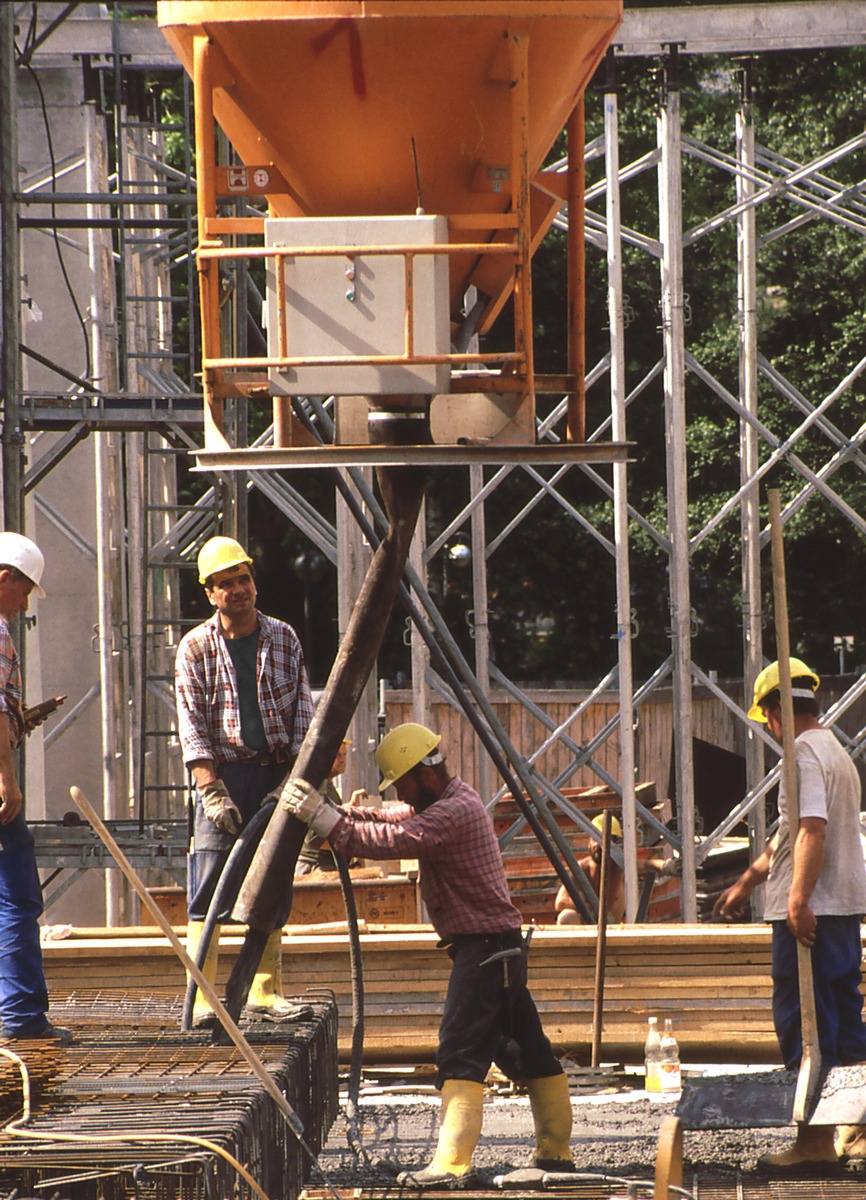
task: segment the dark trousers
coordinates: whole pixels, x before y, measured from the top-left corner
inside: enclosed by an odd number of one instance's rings
[[[49,1004],[41,951],[39,921],[43,909],[41,888],[35,859],[33,834],[20,814],[11,824],[0,826],[0,1015],[4,1035],[9,1036],[36,1033],[44,1028]]]
[[[823,1067],[866,1062],[866,1030],[862,1018],[863,999],[860,991],[862,947],[859,916],[818,916],[816,939],[811,951],[819,1045]],[[785,1066],[790,1070],[799,1068],[802,1051],[797,942],[783,921],[772,921],[772,938],[773,1019],[777,1037]]]
[[[188,864],[188,911],[190,920],[200,921],[205,919],[217,885],[236,839],[220,830],[205,816],[200,796],[196,791],[192,850]],[[240,812],[245,826],[258,810],[266,796],[280,785],[290,769],[286,763],[261,764],[234,762],[221,764],[218,772]],[[226,897],[219,916],[221,920],[228,920],[242,880],[240,873],[230,894]],[[293,868],[287,871],[285,913],[279,925],[284,924],[291,910]]]
[[[542,1028],[540,1019],[527,985],[527,957],[525,953],[507,959],[507,988],[505,982],[503,959],[483,966],[484,959],[501,950],[524,946],[519,930],[490,935],[462,935],[454,938],[447,950],[453,962],[439,1032],[436,1085],[439,1089],[447,1078],[483,1082],[492,1063],[514,1082],[560,1074],[563,1070]]]

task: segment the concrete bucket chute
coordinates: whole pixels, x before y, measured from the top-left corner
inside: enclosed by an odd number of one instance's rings
[[[263,364],[231,358],[220,348],[218,259],[232,256],[235,235],[259,230],[218,216],[217,196],[233,190],[266,196],[269,218],[288,221],[265,239],[265,246],[293,246],[297,219],[346,221],[342,237],[331,224],[302,228],[306,268],[325,246],[372,246],[378,228],[355,220],[405,217],[407,225],[387,226],[387,244],[441,247],[435,255],[410,250],[398,272],[412,277],[396,314],[385,314],[392,332],[367,341],[369,319],[353,311],[344,340],[297,341],[301,324],[274,299],[269,325],[268,382],[275,393],[473,392],[472,370],[484,372],[484,391],[503,393],[515,413],[521,407],[521,441],[534,441],[534,380],[529,262],[532,252],[565,200],[583,205],[564,174],[540,173],[546,155],[579,102],[621,19],[622,0],[318,0],[314,2],[161,2],[158,23],[195,83],[200,252],[203,280],[203,373],[209,411],[208,432],[218,446],[222,399],[247,389],[237,380]],[[510,293],[515,295],[515,348],[510,355],[467,354],[470,333],[487,331]],[[249,175],[217,168],[206,126],[215,117]],[[316,375],[298,365],[366,358],[368,370],[356,383],[350,373]],[[293,262],[266,250],[272,282],[294,289]],[[427,359],[415,383],[388,369],[408,360]],[[442,236],[412,225],[418,209],[442,220]],[[479,293],[470,329],[464,319],[465,294],[471,286]],[[426,330],[428,304],[438,308],[434,332]],[[370,375],[382,371],[380,386],[370,386]],[[306,269],[318,287],[322,276]]]

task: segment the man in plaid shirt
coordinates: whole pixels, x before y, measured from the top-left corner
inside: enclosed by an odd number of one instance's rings
[[[260,806],[263,799],[282,782],[295,759],[312,718],[313,707],[300,641],[290,625],[260,613],[256,606],[257,593],[251,560],[239,542],[227,537],[213,537],[201,548],[198,558],[199,578],[215,611],[213,617],[188,632],[179,644],[175,667],[179,733],[184,761],[193,776],[196,790],[192,849],[188,869],[188,949],[192,957],[199,948],[205,918],[235,839]],[[260,970],[249,993],[248,1006],[261,1015],[277,1019],[297,1015],[297,1010],[280,997],[281,927],[268,938]],[[209,981],[216,976],[219,928],[215,930],[202,968]],[[213,1013],[200,995],[193,1013],[194,1027],[213,1021]],[[282,926],[291,909],[292,893],[288,877]],[[235,897],[229,897],[219,917],[227,920]]]
[[[401,1171],[397,1182],[421,1188],[448,1185],[471,1174],[471,1158],[481,1131],[484,1080],[492,1063],[528,1090],[535,1127],[535,1169],[551,1172],[573,1172],[570,1144],[572,1113],[567,1079],[543,1029],[527,984],[526,948],[520,932],[521,914],[511,901],[501,854],[492,821],[477,792],[458,777],[450,775],[439,750],[440,736],[423,726],[411,722],[393,729],[382,741],[375,755],[382,773],[381,792],[393,784],[400,804],[387,810],[353,806],[365,795],[355,792],[352,807],[334,808],[303,779],[291,780],[283,790],[282,803],[319,835],[328,837],[334,850],[371,859],[418,858],[421,892],[431,920],[453,963],[439,1033],[436,1082],[442,1093],[442,1114],[438,1146],[432,1162],[423,1169]]]

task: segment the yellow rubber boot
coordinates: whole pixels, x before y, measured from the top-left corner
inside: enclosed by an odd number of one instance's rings
[[[527,1080],[526,1085],[529,1096],[535,1131],[536,1146],[533,1164],[536,1168],[551,1172],[569,1172],[574,1170],[570,1147],[573,1118],[568,1080],[564,1072],[553,1076]]]
[[[278,928],[269,935],[247,999],[247,1010],[272,1020],[296,1019],[299,1015],[299,1006],[284,999],[282,995],[282,929]]]
[[[215,987],[219,953],[218,949],[221,926],[215,925],[204,963],[201,967],[202,973],[209,984]],[[192,1013],[192,1028],[199,1028],[214,1024],[216,1018],[212,1008],[200,991],[197,990]],[[195,961],[204,928],[204,921],[189,921],[187,927],[186,947],[189,957]]]
[[[854,1159],[859,1163],[866,1158],[866,1125],[845,1125],[836,1127],[834,1143],[835,1151],[840,1159]]]
[[[840,1161],[834,1142],[836,1131],[833,1126],[812,1126],[798,1124],[796,1141],[783,1151],[758,1157],[757,1167],[760,1172],[781,1177],[806,1174],[833,1175],[840,1171]]]
[[[397,1182],[406,1186],[424,1188],[446,1185],[471,1173],[471,1159],[481,1133],[483,1100],[483,1084],[472,1081],[455,1079],[444,1081],[441,1092],[441,1120],[437,1149],[431,1162],[425,1168],[415,1171],[404,1171],[398,1175]]]

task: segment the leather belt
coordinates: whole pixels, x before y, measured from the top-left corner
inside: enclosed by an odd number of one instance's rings
[[[274,750],[265,750],[257,752],[254,756],[240,760],[241,762],[253,765],[268,766],[274,764],[287,764],[292,761],[292,757],[286,748],[281,747]]]

